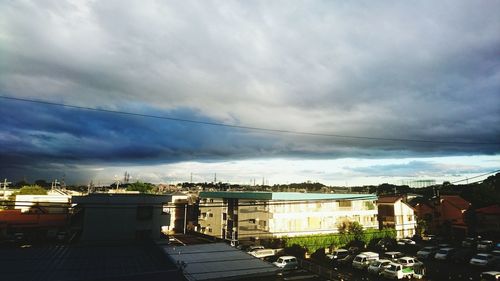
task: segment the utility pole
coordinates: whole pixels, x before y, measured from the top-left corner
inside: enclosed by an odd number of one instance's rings
[[[184,234],[186,234],[187,226],[187,210],[188,204],[186,201],[184,208]]]
[[[3,197],[6,201],[7,197],[6,194],[6,190],[8,185],[12,183],[10,182],[8,182],[6,178],[5,178],[3,182],[4,183],[0,183],[0,186],[3,185]]]
[[[57,185],[61,183],[56,179],[52,182],[51,186],[51,190],[57,189]]]

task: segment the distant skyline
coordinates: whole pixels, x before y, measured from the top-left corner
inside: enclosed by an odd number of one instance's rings
[[[429,179],[453,181],[500,169],[500,35],[500,2],[439,1],[401,2],[282,1],[184,2],[124,1],[2,1],[0,5],[0,96],[213,123],[296,132],[309,132],[325,136],[260,131],[94,111],[0,98],[0,177],[13,181],[61,178],[63,174],[69,183],[86,184],[91,180],[108,184],[128,170],[134,179],[158,183],[189,181],[191,172],[195,181],[210,182],[215,172],[221,181],[244,184],[265,179],[271,184],[309,181],[342,186],[389,183],[399,183],[403,180]]]

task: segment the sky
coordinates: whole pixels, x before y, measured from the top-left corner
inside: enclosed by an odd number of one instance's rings
[[[356,185],[390,183],[424,179],[455,181],[500,169],[500,3],[496,1],[420,1],[416,3],[400,1],[53,1],[0,1],[0,177],[14,181],[63,178],[69,183],[85,184],[90,181],[108,184],[128,171],[134,180],[164,183],[193,180],[201,182],[217,180],[244,184],[253,182],[271,184],[311,181],[334,185]],[[103,110],[195,121],[191,122],[107,112]],[[230,127],[221,124],[285,131],[289,133]],[[69,105],[73,107],[36,103],[29,100]]]

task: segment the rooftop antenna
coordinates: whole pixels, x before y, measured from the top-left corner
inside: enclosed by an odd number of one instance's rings
[[[93,180],[91,180],[88,185],[88,194],[93,193],[94,191],[94,187]]]
[[[126,171],[124,174],[124,181],[123,179],[124,183],[129,183],[130,179],[130,174]]]
[[[0,182],[0,186],[4,185],[3,186],[3,195],[4,199],[7,199],[6,192],[7,187],[10,183],[11,185],[11,182],[8,182],[6,178],[5,178],[3,182]]]
[[[217,182],[217,175],[215,172],[214,177],[214,184],[218,183]]]
[[[65,175],[67,174],[63,173],[62,179],[60,184],[61,188],[65,189],[66,186],[65,181]]]
[[[117,175],[115,175],[114,179],[115,177],[116,190],[118,190],[120,184],[120,180],[119,180]]]

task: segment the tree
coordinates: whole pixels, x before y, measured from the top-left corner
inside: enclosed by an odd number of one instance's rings
[[[14,194],[18,195],[47,195],[47,190],[37,185],[33,185],[29,186],[23,186],[19,191]]]
[[[428,221],[424,219],[418,219],[417,222],[416,233],[421,236],[425,233],[428,228]]]
[[[363,226],[357,222],[355,220],[354,222],[350,222],[350,223],[348,226],[348,233],[353,235],[355,240],[361,240],[361,237],[362,239],[364,233]]]
[[[137,181],[128,185],[127,190],[128,191],[138,191],[141,193],[149,193],[153,190],[154,186],[153,184],[149,183],[145,183]]]

